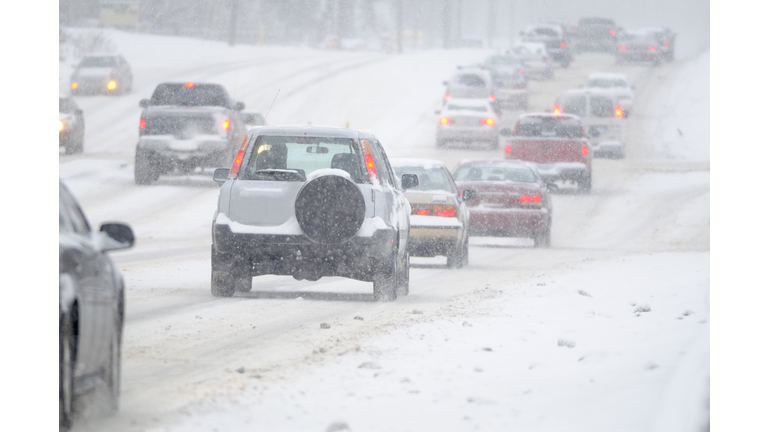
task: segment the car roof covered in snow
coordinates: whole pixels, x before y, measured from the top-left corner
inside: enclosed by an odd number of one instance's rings
[[[461,165],[498,165],[515,166],[519,167],[522,166],[530,168],[536,168],[536,164],[527,161],[512,159],[501,159],[481,158],[476,159],[461,159],[454,169]]]
[[[270,126],[250,129],[249,133],[261,136],[303,136],[331,137],[357,139],[358,137],[369,138],[373,138],[373,135],[368,132],[361,131],[340,127],[308,125],[283,125],[279,126]]]
[[[394,167],[422,167],[426,168],[443,167],[445,166],[444,162],[434,159],[408,158],[389,158],[390,164]]]
[[[540,113],[528,113],[520,115],[519,120],[527,118],[547,118],[545,117],[564,119],[572,119],[579,120],[579,117],[575,115],[565,113],[557,114],[546,112],[542,112]]]

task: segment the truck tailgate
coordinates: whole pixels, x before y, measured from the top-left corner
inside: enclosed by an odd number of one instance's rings
[[[553,138],[512,138],[507,141],[507,158],[516,159],[544,164],[562,162],[584,162],[585,156],[583,152],[583,147],[587,145],[586,140],[563,139]]]

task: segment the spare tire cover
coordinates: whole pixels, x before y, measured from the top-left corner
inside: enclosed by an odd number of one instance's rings
[[[305,184],[299,192],[295,202],[295,214],[301,228],[308,237],[320,243],[338,243],[353,236],[361,227],[365,217],[365,200],[360,189],[350,179],[337,175],[330,174],[315,178]]]

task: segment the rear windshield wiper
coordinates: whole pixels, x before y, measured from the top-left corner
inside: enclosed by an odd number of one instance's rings
[[[306,181],[306,176],[303,170],[295,169],[261,169],[253,172],[250,177],[255,180],[291,181]]]

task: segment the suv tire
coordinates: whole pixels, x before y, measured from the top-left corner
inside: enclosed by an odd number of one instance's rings
[[[386,302],[393,301],[397,299],[398,279],[397,259],[391,259],[389,264],[387,266],[390,268],[381,268],[376,271],[373,282],[373,293],[375,301]]]
[[[449,268],[461,268],[465,266],[468,260],[468,240],[465,240],[460,244],[453,247],[448,253],[447,260],[447,264]]]
[[[72,317],[68,314],[62,317],[60,324],[60,345],[59,349],[60,353],[59,390],[59,422],[61,430],[69,430],[72,424],[74,412],[74,371],[76,355],[76,343]]]
[[[158,180],[159,176],[159,167],[151,160],[150,155],[147,151],[138,148],[136,149],[135,164],[135,171],[134,175],[136,184],[142,185],[146,185]]]
[[[397,285],[397,296],[407,296],[409,293],[409,281],[410,259],[410,255],[406,252],[403,262],[400,269],[399,278]]]

